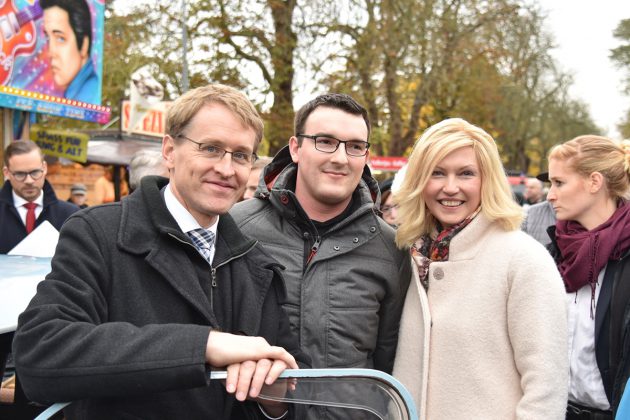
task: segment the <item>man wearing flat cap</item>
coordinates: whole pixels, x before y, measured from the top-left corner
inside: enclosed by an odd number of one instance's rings
[[[552,205],[546,199],[530,206],[526,210],[526,215],[521,228],[524,231],[544,245],[548,245],[551,241],[547,231],[550,226],[554,226],[556,222],[556,217]],[[548,173],[544,172],[536,176],[535,181],[542,183],[549,182]]]
[[[89,204],[86,204],[87,194],[87,189],[85,185],[81,183],[77,183],[72,185],[70,191],[70,196],[67,201],[76,205],[81,209],[87,208]]]

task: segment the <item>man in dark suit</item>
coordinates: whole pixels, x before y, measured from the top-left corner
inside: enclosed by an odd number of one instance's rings
[[[244,236],[227,212],[242,195],[263,133],[263,123],[254,107],[241,92],[223,85],[211,85],[189,91],[173,103],[168,113],[162,151],[171,179],[152,176],[143,178],[140,188],[120,202],[85,209],[69,219],[61,232],[51,271],[19,321],[14,340],[15,363],[27,397],[37,402],[77,401],[66,410],[67,418],[237,419],[285,416],[286,405],[244,400],[257,397],[263,385],[272,383],[285,368],[298,368],[294,356],[300,356],[297,338],[290,333],[289,320],[280,305],[286,297],[279,266],[256,241]],[[225,384],[207,379],[210,369],[226,369],[228,374]]]
[[[68,217],[79,209],[76,205],[58,199],[51,185],[46,181],[47,165],[37,144],[29,140],[19,140],[12,143],[5,149],[3,173],[6,180],[3,187],[0,191],[0,254],[6,254],[30,233],[37,226],[46,220],[59,230]]]

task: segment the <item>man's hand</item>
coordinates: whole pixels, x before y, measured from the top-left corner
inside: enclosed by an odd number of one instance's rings
[[[251,337],[211,331],[206,346],[206,362],[216,368],[227,367],[226,391],[230,393],[235,393],[236,399],[240,401],[245,401],[248,397],[254,399],[259,395],[263,385],[272,385],[283,371],[288,368],[299,369],[295,358],[282,347],[272,346],[262,337]],[[260,401],[266,412],[274,416],[280,416],[288,409],[286,404],[267,401]],[[283,386],[282,396],[286,391],[286,385]]]
[[[286,394],[287,386],[286,381],[276,384],[273,389],[268,387],[274,384],[279,375],[288,367],[286,363],[280,360],[272,361],[268,359],[261,359],[256,362],[250,361],[229,365],[227,369],[226,390],[230,393],[236,393],[236,400],[243,401],[247,398],[256,399],[269,415],[276,417],[281,416],[287,409],[287,404],[273,401],[257,399],[263,386],[268,385],[267,389],[275,396],[282,397]]]
[[[264,385],[272,385],[283,371],[289,367],[281,360],[272,361],[268,359],[263,359],[256,362],[250,361],[229,365],[227,369],[226,390],[231,393],[235,392],[237,400],[244,401],[248,396],[253,399],[259,396],[261,390]]]
[[[284,362],[286,368],[298,369],[298,366],[294,357],[283,348],[276,346],[271,346],[263,337],[252,337],[232,334],[215,331],[211,331],[208,338],[206,348],[206,362],[210,365],[216,368],[222,368],[234,364],[238,364],[249,361],[256,362],[263,359],[268,359],[273,362],[280,361]],[[272,372],[277,372],[273,380],[285,369],[283,368],[278,372],[279,367],[277,365]]]

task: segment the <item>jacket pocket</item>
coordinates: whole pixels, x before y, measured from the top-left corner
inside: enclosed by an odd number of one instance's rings
[[[369,368],[373,367],[372,357],[377,343],[379,322],[378,307],[372,308],[331,308],[327,329],[327,363],[330,368],[344,367]]]

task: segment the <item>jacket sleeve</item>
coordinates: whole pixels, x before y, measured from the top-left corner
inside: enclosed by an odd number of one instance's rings
[[[379,322],[378,337],[374,357],[374,368],[385,372],[391,374],[393,370],[394,360],[398,339],[399,325],[406,294],[411,278],[411,273],[410,258],[407,251],[400,250],[396,252],[397,274],[395,278],[389,279],[389,287],[388,294],[382,302],[379,311]]]
[[[526,212],[523,218],[523,220],[521,226],[521,230],[529,234],[530,234],[529,229],[530,229],[529,222],[530,221],[529,216],[530,216],[529,212]]]
[[[622,337],[623,341],[621,351],[621,359],[616,374],[613,391],[613,402],[612,406],[615,411],[619,406],[621,400],[627,392],[630,397],[630,391],[628,385],[628,380],[630,377],[630,304],[626,308],[623,321]],[[626,404],[629,408],[630,405]],[[628,399],[627,395],[625,398]]]
[[[524,237],[518,249],[514,250],[510,264],[511,270],[508,287],[507,306],[508,333],[513,350],[515,363],[521,377],[521,386],[523,395],[516,407],[516,419],[539,418],[564,419],[568,392],[567,313],[565,295],[561,278],[552,259],[542,246],[532,238]]]
[[[619,360],[613,384],[612,399],[612,408],[615,413],[625,392],[627,395],[626,400],[630,401],[630,391],[628,391],[628,380],[630,377],[630,301],[624,301],[621,297],[619,306],[623,307],[623,316],[620,321],[619,332],[619,345],[618,354]],[[617,284],[616,296],[624,296],[624,293],[630,285],[630,276],[628,271],[630,270],[630,255],[625,255],[619,263],[618,270],[615,274]],[[630,404],[626,404],[626,408],[630,407]]]
[[[263,313],[265,316],[265,322],[261,327],[261,335],[272,345],[278,346],[282,347],[295,357],[300,369],[307,369],[311,367],[311,361],[309,356],[300,349],[297,337],[291,330],[288,316],[282,308],[281,303],[286,300],[286,295],[283,278],[281,274],[278,270],[274,269],[274,277],[272,283],[272,290],[265,298],[263,305]],[[233,413],[232,418],[253,419],[266,419],[257,405],[248,402],[240,407],[241,412]],[[289,404],[289,412],[285,420],[304,418],[303,414],[304,406],[299,404]]]
[[[79,213],[68,220],[62,229],[55,256],[52,261],[52,272],[39,284],[37,293],[19,319],[13,345],[16,368],[26,395],[35,402],[47,403],[97,397],[122,396],[196,387],[206,385],[205,349],[210,326],[175,324],[155,324],[139,326],[124,322],[108,322],[109,267],[117,262],[112,260],[112,253],[103,240],[105,232]]]

